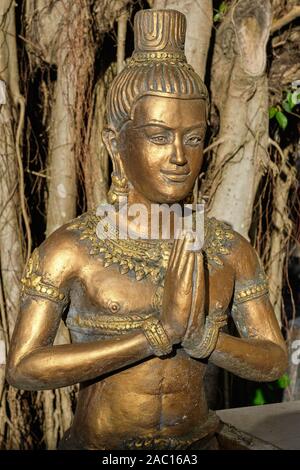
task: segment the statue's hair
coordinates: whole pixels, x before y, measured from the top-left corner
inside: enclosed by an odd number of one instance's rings
[[[134,25],[135,49],[131,59],[125,68],[114,80],[109,91],[107,101],[107,118],[109,126],[118,131],[124,123],[133,118],[134,106],[141,97],[148,95],[157,95],[170,97],[174,96],[186,99],[200,98],[208,101],[208,96],[206,88],[203,82],[186,60],[184,48],[186,29],[186,19],[183,14],[175,10],[155,10],[147,9],[139,11],[135,16]]]
[[[191,66],[184,62],[166,61],[158,61],[137,63],[133,59],[114,80],[110,88],[107,99],[107,116],[108,126],[118,131],[129,120],[133,117],[134,106],[141,97],[148,95],[155,95],[188,99],[204,99],[208,103],[208,95],[207,90],[203,82]]]

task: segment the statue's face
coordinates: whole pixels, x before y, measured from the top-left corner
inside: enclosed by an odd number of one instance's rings
[[[205,101],[200,99],[180,99],[173,97],[145,96],[140,99],[135,106],[133,119],[126,124],[121,132],[120,139],[120,154],[127,177],[134,187],[135,191],[151,202],[164,203],[170,203],[183,200],[191,191],[201,168],[203,157],[203,144],[206,126],[205,119]]]

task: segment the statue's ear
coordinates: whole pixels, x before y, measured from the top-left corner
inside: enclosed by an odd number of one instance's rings
[[[115,170],[116,172],[120,165],[120,156],[118,150],[117,134],[115,130],[107,127],[105,127],[102,132],[102,135],[103,141],[109,154],[112,161],[114,172]]]
[[[123,170],[123,166],[121,161],[121,157],[118,148],[118,137],[117,132],[113,129],[106,127],[105,127],[102,132],[102,138],[104,143],[111,158],[113,166],[113,169],[114,173],[118,174],[122,174]]]
[[[102,138],[108,152],[112,159],[118,151],[117,139],[117,135],[115,131],[116,130],[110,129],[112,128],[105,127],[102,132]]]

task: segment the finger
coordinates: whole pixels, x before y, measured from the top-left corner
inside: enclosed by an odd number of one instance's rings
[[[175,239],[172,247],[169,259],[168,266],[168,270],[171,270],[173,268],[175,260],[176,253],[178,249],[178,241],[179,240]]]
[[[182,254],[183,245],[184,245],[185,238],[180,238],[176,240],[176,249],[173,262],[174,269],[178,269]]]
[[[201,337],[201,333],[203,329],[204,324],[205,312],[205,301],[206,297],[205,286],[204,267],[203,256],[201,252],[197,252],[195,256],[195,275],[193,281],[193,293],[192,300],[191,311],[189,319],[189,323],[183,342],[188,341],[192,338]]]
[[[180,253],[180,257],[178,260],[178,265],[177,269],[182,273],[185,269],[185,265],[187,260],[188,260],[189,256],[192,252],[192,251],[188,249],[189,245],[191,242],[191,234],[189,233],[188,232],[185,236],[185,237],[182,244]]]
[[[168,269],[170,266],[171,268],[174,262],[175,250],[175,248],[176,240],[175,240],[172,247],[169,258],[168,265]]]
[[[192,231],[187,231],[185,235],[185,238],[186,242],[184,248],[186,250],[190,252],[193,251],[198,251],[196,250],[195,250],[196,234]]]
[[[180,277],[184,264],[186,261],[190,252],[187,248],[189,243],[191,242],[191,233],[185,233],[184,235],[182,231],[182,237],[175,240],[172,251],[172,256],[169,260],[169,269],[171,270]]]
[[[193,284],[193,276],[195,265],[195,254],[191,252],[191,253],[188,254],[188,257],[185,262],[184,265],[181,278],[181,285],[184,289],[185,291],[189,292],[192,290]]]
[[[198,274],[197,279],[197,283],[198,287],[201,290],[205,288],[205,277],[204,264],[204,260],[202,251],[196,253],[197,272]]]

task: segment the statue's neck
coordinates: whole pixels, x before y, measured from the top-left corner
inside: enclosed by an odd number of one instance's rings
[[[138,235],[150,239],[156,238],[161,239],[173,239],[175,231],[175,219],[174,212],[169,210],[169,205],[164,203],[165,204],[154,203],[143,196],[133,189],[129,193],[126,205],[123,206],[120,212],[121,216],[126,218],[126,222],[129,230]]]

